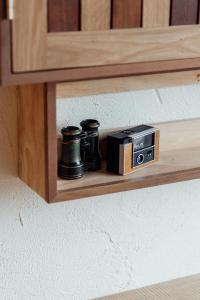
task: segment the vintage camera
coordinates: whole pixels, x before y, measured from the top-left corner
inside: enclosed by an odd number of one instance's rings
[[[69,126],[62,129],[61,132],[63,136],[62,145],[62,151],[61,160],[58,165],[58,174],[61,178],[66,179],[76,179],[80,178],[84,175],[86,171],[94,171],[99,169],[101,165],[101,158],[99,150],[99,135],[98,128],[100,125],[98,121],[92,119],[88,119],[81,122],[82,131],[79,127]]]
[[[110,134],[107,139],[107,170],[110,172],[116,173],[121,175],[125,175],[129,174],[142,167],[147,166],[158,160],[159,156],[159,130],[151,126],[143,125]]]

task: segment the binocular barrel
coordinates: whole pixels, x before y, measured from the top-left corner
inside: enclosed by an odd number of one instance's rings
[[[87,144],[85,142],[85,138],[82,139],[81,144],[82,145],[81,150],[81,156],[83,160],[85,165],[85,169],[89,171],[95,171],[101,168],[101,158],[99,148],[99,134],[98,129],[100,125],[98,121],[92,119],[88,119],[83,121],[80,124],[82,128],[82,132],[85,134],[86,138]]]
[[[81,159],[80,149],[81,137],[81,132],[79,128],[78,127],[70,126],[66,127],[68,128],[63,128],[61,132],[62,132],[63,137],[62,148],[62,153],[61,160],[58,166],[58,172],[60,177],[66,179],[76,179],[81,178],[84,174],[84,165]]]
[[[78,127],[70,126],[63,128],[61,132],[63,136],[62,147],[62,153],[61,160],[58,165],[58,173],[61,178],[66,179],[76,179],[80,178],[84,175],[85,171],[94,171],[99,169],[101,165],[101,158],[99,150],[99,136],[98,129],[100,125],[98,121],[92,119],[88,119],[81,122],[82,132]]]

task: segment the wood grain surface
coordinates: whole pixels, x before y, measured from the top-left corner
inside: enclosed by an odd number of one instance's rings
[[[7,16],[7,0],[1,0],[0,3],[0,18],[1,20],[6,18]]]
[[[196,24],[198,23],[199,9],[198,10],[199,5],[198,0],[172,0],[171,9],[171,25],[185,25]]]
[[[21,0],[19,1],[15,0],[14,5],[14,16],[12,29],[13,31],[13,61],[14,71],[27,71],[41,69],[45,69],[47,60],[46,54],[47,54],[46,42],[47,28],[47,0],[42,0],[38,1],[34,0]]]
[[[18,135],[19,139],[18,143],[19,159],[19,177],[29,186],[41,196],[46,199],[47,198],[46,173],[46,148],[45,129],[46,131],[45,122],[45,92],[44,85],[43,84],[39,85],[22,86],[18,87],[19,96],[18,103]]]
[[[200,82],[200,71],[187,71],[183,72],[175,72],[158,74],[144,75],[124,77],[115,78],[83,81],[77,82],[73,82],[57,84],[57,98],[79,97],[84,96],[112,93],[124,92],[126,91],[147,89],[173,86],[180,85],[194,84]]]
[[[185,70],[199,67],[199,26],[193,27],[175,29],[170,27],[166,28],[158,28],[154,29],[154,33],[145,31],[148,29],[126,29],[120,33],[119,30],[100,32],[93,31],[89,32],[59,33],[47,33],[47,0],[22,0],[18,2],[15,0],[14,13],[14,19],[12,23],[12,44],[13,57],[10,61],[10,67],[6,69],[6,64],[9,64],[8,55],[9,51],[8,47],[4,49],[4,56],[2,60],[3,65],[2,70],[7,71],[2,77],[2,82],[7,84],[26,83],[32,81],[45,81],[73,80],[117,76],[140,74],[173,70]],[[3,45],[8,45],[6,38],[7,32],[3,32]],[[28,74],[22,74],[26,71],[33,72]],[[50,70],[53,72],[47,73],[44,72]],[[18,73],[13,75],[13,71]]]
[[[102,1],[96,0],[81,0],[81,30],[84,31],[93,31],[104,30],[108,30],[110,29],[111,17],[111,0],[100,0]]]
[[[143,27],[156,27],[169,26],[170,20],[170,7],[171,1],[169,0],[161,0],[163,1],[157,0],[143,0]]]
[[[80,1],[78,0],[48,0],[48,31],[51,32],[75,31],[78,31],[80,28]]]
[[[52,199],[55,199],[57,192],[57,160],[54,158],[58,156],[57,151],[57,142],[56,111],[56,85],[53,83],[48,83],[46,86],[46,90],[45,117],[45,140],[46,146],[45,150],[46,160],[46,199],[49,203]]]
[[[0,125],[1,129],[0,138],[0,180],[9,180],[17,177],[18,171],[18,158],[17,135],[17,103],[19,95],[16,86],[12,87],[0,87]]]
[[[12,69],[12,63],[10,54],[11,52],[11,34],[10,36],[11,29],[10,22],[6,20],[3,20],[1,26],[2,30],[1,34],[2,52],[0,59],[1,59],[1,66],[2,74],[1,81],[3,85],[14,85],[47,82],[70,82],[86,80],[103,79],[117,77],[150,74],[168,73],[176,71],[189,71],[194,70],[198,71],[200,68],[200,58],[192,58],[177,60],[159,61],[151,62],[135,63],[115,65],[107,65],[90,68],[90,67],[70,69],[52,70],[47,70],[25,73],[14,73]],[[198,80],[198,74],[196,80],[194,81]],[[191,82],[189,78],[189,82]]]
[[[154,28],[136,29],[128,29],[98,32],[92,32],[56,33],[58,34],[52,33],[48,34],[48,69],[68,68],[90,66],[94,66],[118,64],[124,64],[140,62],[157,61],[175,59],[196,58],[200,56],[200,41],[199,37],[200,31],[200,26],[177,26],[173,27]],[[87,53],[87,55],[83,55],[83,53]]]
[[[200,293],[200,275],[189,276],[191,277],[182,278],[157,284],[147,287],[142,288],[127,292],[100,298],[97,299],[100,300],[155,300],[193,300],[198,300]]]
[[[116,29],[117,28],[128,28],[141,27],[142,18],[141,20],[142,12],[142,0],[113,0],[112,3],[112,28]]]

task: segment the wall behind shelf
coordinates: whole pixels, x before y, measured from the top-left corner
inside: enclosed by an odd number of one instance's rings
[[[200,244],[199,240],[200,232],[199,218],[200,212],[200,180],[94,198],[69,202],[49,206],[28,188],[16,177],[17,171],[16,153],[17,149],[16,130],[16,102],[5,103],[4,99],[0,99],[0,125],[1,129],[0,140],[0,291],[1,299],[35,299],[84,300],[103,295],[130,289],[194,273],[200,272]],[[129,93],[62,100],[58,100],[58,129],[67,123],[78,124],[82,118],[91,117],[98,117],[106,128],[134,124],[189,118],[200,117],[200,85],[134,92]]]

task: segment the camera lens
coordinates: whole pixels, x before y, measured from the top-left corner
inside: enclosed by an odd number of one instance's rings
[[[144,161],[144,156],[145,155],[141,154],[139,156],[138,154],[137,161],[137,162],[139,165],[143,163]]]

